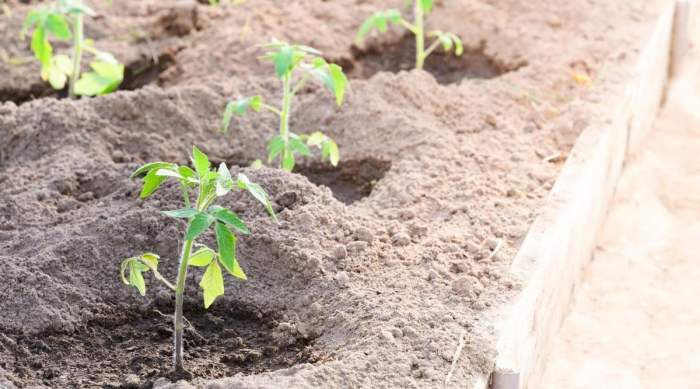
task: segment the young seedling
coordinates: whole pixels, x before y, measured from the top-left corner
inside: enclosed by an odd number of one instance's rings
[[[159,256],[153,253],[146,253],[123,260],[120,268],[122,281],[126,284],[135,287],[141,295],[145,295],[146,289],[143,273],[151,271],[154,277],[175,293],[174,336],[174,350],[173,355],[174,369],[177,373],[183,371],[183,297],[188,267],[199,267],[206,268],[199,284],[203,291],[204,307],[208,308],[217,297],[224,294],[224,286],[221,266],[233,276],[243,280],[247,278],[236,258],[236,234],[250,234],[249,230],[242,220],[231,210],[215,204],[215,201],[236,188],[246,190],[265,207],[268,213],[276,220],[269,198],[262,187],[252,182],[244,174],[239,174],[234,182],[227,167],[224,162],[216,169],[212,169],[208,156],[193,146],[192,163],[194,170],[188,167],[166,162],[154,162],[143,165],[132,174],[132,178],[143,176],[143,186],[140,194],[140,198],[146,198],[152,194],[169,178],[175,179],[179,184],[184,199],[184,208],[163,212],[166,216],[187,219],[187,226],[183,241],[177,277],[175,284],[171,283],[158,272]],[[200,235],[209,229],[213,224],[218,251],[194,242]],[[197,194],[195,202],[191,204],[190,193],[193,189]]]
[[[413,9],[413,13],[414,19],[412,23],[403,18],[398,10],[394,9],[376,12],[364,21],[358,31],[356,38],[357,43],[362,41],[368,33],[375,29],[381,32],[387,32],[387,24],[401,25],[414,34],[416,51],[415,54],[415,69],[423,69],[426,58],[441,45],[446,52],[454,51],[454,55],[461,56],[463,53],[463,45],[461,39],[453,33],[436,30],[425,32],[424,23],[424,17],[432,11],[433,5],[433,0],[414,0]],[[426,36],[435,39],[426,50],[425,46]]]
[[[59,0],[47,6],[40,7],[29,12],[25,20],[21,35],[24,36],[29,29],[34,28],[31,41],[31,48],[41,65],[41,78],[49,83],[55,89],[59,90],[63,89],[68,81],[68,94],[70,98],[78,95],[91,96],[102,95],[115,91],[123,79],[124,67],[111,54],[95,49],[90,40],[85,40],[83,36],[83,15],[94,16],[95,12],[78,0]],[[61,40],[73,39],[72,57],[62,54],[54,55],[52,46],[49,40],[49,36]],[[89,64],[93,71],[81,75],[81,59],[84,51],[94,55],[94,60]]]
[[[233,113],[243,116],[250,109],[259,112],[262,108],[279,116],[279,133],[271,138],[267,146],[267,163],[271,163],[279,157],[279,166],[286,171],[293,171],[297,154],[305,156],[311,156],[310,146],[320,148],[322,160],[328,158],[332,166],[337,166],[340,157],[337,144],[328,136],[319,131],[308,134],[297,134],[292,132],[289,125],[293,98],[309,79],[315,79],[327,87],[334,94],[338,107],[342,104],[348,81],[340,66],[327,62],[321,57],[321,53],[313,48],[301,45],[292,45],[282,42],[274,41],[263,46],[267,51],[262,58],[273,63],[276,76],[282,81],[283,94],[280,108],[265,103],[261,96],[257,95],[230,102],[226,106],[223,116],[221,131],[227,133]],[[298,80],[293,79],[298,75]]]

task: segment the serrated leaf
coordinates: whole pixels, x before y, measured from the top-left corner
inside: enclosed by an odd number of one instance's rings
[[[222,273],[217,261],[212,261],[207,268],[199,284],[203,291],[205,309],[209,307],[214,302],[216,298],[224,294],[224,286]]]
[[[285,147],[285,143],[284,138],[280,135],[275,135],[269,142],[267,146],[268,156],[268,163],[270,163],[283,151]]]
[[[129,278],[129,283],[137,289],[141,296],[145,296],[146,288],[144,279],[142,273],[143,269],[138,266],[140,263],[136,261],[130,261]]]
[[[362,41],[367,34],[373,30],[376,29],[381,32],[386,32],[388,23],[397,24],[402,20],[399,10],[391,9],[393,10],[380,11],[373,14],[364,21],[358,30],[356,37],[356,41]]]
[[[281,47],[277,51],[273,53],[271,58],[275,69],[275,73],[279,79],[281,78],[290,71],[292,70],[294,63],[295,50],[289,45],[285,45]]]
[[[220,221],[232,227],[237,231],[244,234],[249,234],[250,231],[242,220],[233,212],[226,208],[218,206],[210,207],[210,214]]]
[[[222,162],[219,166],[217,173],[216,186],[216,195],[220,197],[228,193],[233,187],[233,181],[231,177],[230,172],[225,163]]]
[[[225,224],[217,222],[215,227],[216,233],[216,237],[219,253],[219,260],[226,269],[233,275],[240,278],[241,271],[236,271],[237,264],[236,253],[236,237],[228,228]],[[237,269],[240,269],[239,265]]]
[[[140,256],[140,260],[148,266],[148,268],[153,269],[157,269],[157,267],[159,263],[159,259],[160,257],[156,254],[148,252],[146,253],[145,253]]]
[[[187,229],[185,239],[188,240],[192,240],[196,238],[209,228],[212,222],[214,222],[214,217],[202,212],[200,212],[190,219]]]
[[[178,218],[187,218],[195,216],[198,212],[196,209],[192,208],[185,208],[181,209],[168,211],[163,211],[162,213],[167,216],[169,217]]]
[[[209,265],[214,257],[215,253],[214,251],[207,247],[203,247],[190,256],[188,263],[189,265],[199,267],[203,267]]]
[[[193,146],[192,157],[192,163],[195,168],[195,170],[200,178],[207,178],[207,174],[209,171],[211,165],[207,155],[202,152],[195,146]]]
[[[156,175],[157,169],[153,169],[148,172],[144,178],[143,186],[140,194],[140,198],[145,198],[149,196],[157,190],[167,178],[167,177],[160,176]]]
[[[55,13],[51,13],[47,15],[45,22],[46,29],[58,39],[65,40],[70,39],[72,35],[69,27],[63,15]]]
[[[124,65],[120,64],[114,64],[96,61],[89,64],[94,72],[83,73],[75,85],[75,94],[85,96],[96,96],[108,94],[116,90],[123,80],[124,69]]]
[[[239,188],[246,190],[257,200],[262,204],[273,219],[277,222],[277,219],[273,209],[272,210],[272,205],[265,190],[259,185],[250,181],[247,176],[242,173],[238,175],[237,182]]]
[[[289,141],[289,149],[294,152],[296,152],[304,156],[311,156],[311,152],[309,148],[299,137],[295,136],[290,136]]]

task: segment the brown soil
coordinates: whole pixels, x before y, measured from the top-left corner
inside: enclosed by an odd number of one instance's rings
[[[161,254],[163,275],[173,279],[183,222],[166,218],[157,211],[181,207],[178,190],[169,186],[146,202],[137,199],[138,183],[128,179],[129,172],[145,161],[163,160],[185,163],[193,143],[216,160],[240,167],[264,155],[266,141],[276,130],[274,118],[259,114],[235,119],[228,137],[216,132],[226,100],[258,92],[273,101],[280,98],[278,83],[267,64],[258,63],[256,45],[274,37],[313,46],[346,65],[354,77],[346,104],[338,109],[324,89],[311,84],[296,99],[291,126],[299,132],[323,129],[339,143],[343,163],[335,171],[307,158],[293,175],[270,168],[243,170],[269,191],[281,221],[276,226],[252,200],[237,192],[223,203],[241,214],[254,233],[239,240],[239,257],[250,279],[245,283],[227,278],[225,296],[203,313],[196,270],[188,277],[188,318],[206,341],[187,331],[186,362],[194,376],[176,387],[435,387],[443,384],[462,332],[467,342],[448,387],[464,387],[490,371],[494,355],[493,321],[500,306],[520,288],[507,269],[562,164],[548,156],[567,153],[577,134],[596,120],[594,105],[616,94],[658,2],[590,2],[585,6],[539,1],[441,2],[427,23],[462,36],[469,54],[458,61],[437,55],[428,71],[401,71],[404,60],[392,63],[372,53],[402,39],[399,32],[372,37],[359,49],[351,42],[361,20],[376,9],[402,6],[403,1],[258,1],[215,7],[192,2],[124,1],[109,7],[94,1],[102,17],[88,21],[88,35],[131,67],[126,91],[91,99],[31,98],[51,94],[37,78],[37,64],[0,60],[0,124],[0,284],[0,387],[44,385],[56,388],[115,385],[168,387],[169,319],[154,312],[172,312],[171,294],[149,277],[145,299],[120,283],[116,269],[121,259],[148,250]],[[10,1],[11,16],[0,16],[0,54],[5,58],[31,58],[27,43],[15,39],[27,7]],[[585,70],[595,83],[589,87],[578,85],[571,76],[572,69]]]

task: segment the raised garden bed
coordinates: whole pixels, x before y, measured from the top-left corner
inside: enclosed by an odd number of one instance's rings
[[[146,299],[119,283],[119,260],[151,249],[162,255],[162,274],[173,279],[180,245],[165,236],[177,236],[184,225],[157,212],[179,207],[179,191],[170,185],[146,202],[138,199],[138,183],[127,178],[140,163],[162,159],[184,164],[193,144],[238,170],[265,154],[265,141],[277,131],[274,119],[263,116],[236,119],[227,137],[216,132],[227,99],[254,94],[279,97],[279,85],[266,64],[257,61],[257,45],[273,37],[314,46],[347,69],[352,85],[343,108],[334,108],[326,91],[311,84],[298,95],[292,127],[307,131],[323,129],[341,146],[341,164],[334,170],[303,159],[294,174],[271,168],[240,169],[268,189],[281,222],[277,226],[246,196],[232,196],[224,204],[244,216],[254,234],[239,240],[239,257],[249,281],[226,280],[226,294],[205,312],[197,285],[199,275],[190,274],[184,312],[197,331],[187,330],[185,351],[194,386],[204,386],[214,378],[221,387],[437,387],[472,387],[482,387],[496,366],[503,314],[527,285],[511,272],[512,263],[581,130],[609,120],[608,103],[625,92],[630,76],[663,9],[661,1],[635,4],[588,3],[587,7],[539,2],[440,2],[428,20],[434,27],[455,32],[465,40],[465,57],[457,60],[438,55],[427,60],[426,71],[400,71],[412,67],[403,50],[406,38],[399,32],[373,37],[359,47],[352,44],[356,29],[368,14],[403,2],[306,1],[290,2],[257,1],[225,6],[133,0],[110,7],[94,4],[102,16],[86,24],[97,44],[110,49],[127,65],[127,88],[138,89],[79,101],[58,98],[40,79],[27,44],[16,39],[27,6],[9,2],[10,13],[0,18],[0,118],[0,261],[5,265],[0,282],[0,385],[68,387],[165,385],[170,363],[172,297],[165,288],[151,281]]]

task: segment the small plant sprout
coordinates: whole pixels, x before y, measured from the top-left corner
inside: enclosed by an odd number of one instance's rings
[[[29,29],[33,28],[31,43],[31,48],[41,65],[41,76],[43,80],[48,81],[53,88],[59,90],[63,89],[68,81],[68,96],[73,98],[77,95],[90,96],[102,95],[115,91],[123,79],[124,67],[111,54],[98,50],[93,47],[92,41],[83,38],[83,15],[94,16],[95,12],[78,0],[59,0],[47,6],[40,7],[29,12],[25,20],[21,35],[24,36]],[[72,57],[62,54],[54,55],[52,46],[49,40],[50,36],[59,40],[66,40],[73,39]],[[81,59],[84,51],[93,55],[94,59],[90,64],[92,71],[81,75]]]
[[[274,41],[263,46],[267,51],[262,58],[273,63],[276,76],[282,81],[283,92],[281,106],[277,107],[265,103],[261,96],[257,95],[230,102],[226,106],[223,116],[221,131],[227,132],[233,114],[244,115],[250,109],[259,112],[262,108],[279,116],[279,133],[271,138],[267,146],[267,159],[269,164],[279,158],[279,166],[286,171],[292,171],[295,165],[296,155],[311,156],[310,147],[320,148],[322,160],[328,159],[332,166],[337,166],[340,156],[337,144],[330,137],[319,131],[308,134],[297,134],[292,132],[289,125],[293,98],[301,89],[309,79],[314,79],[320,82],[334,94],[338,106],[342,105],[348,81],[341,67],[335,64],[329,63],[320,56],[320,52],[310,47],[299,45],[292,45],[282,42]]]
[[[413,8],[414,20],[412,23],[403,18],[397,9],[376,12],[364,21],[358,31],[356,38],[357,43],[362,41],[368,33],[375,29],[381,32],[387,32],[387,24],[401,25],[414,34],[416,43],[415,64],[415,69],[423,69],[425,60],[430,54],[440,46],[447,52],[454,51],[454,55],[461,56],[463,53],[463,45],[461,39],[453,33],[434,30],[425,32],[424,23],[424,17],[432,11],[434,0],[414,0]],[[425,45],[426,37],[435,39],[426,50]]]
[[[139,197],[145,198],[151,195],[168,179],[175,179],[179,184],[183,196],[184,208],[162,212],[168,217],[187,219],[188,224],[184,235],[176,283],[171,283],[158,272],[159,255],[152,253],[146,253],[123,260],[120,269],[122,282],[135,287],[142,296],[147,292],[143,274],[150,270],[154,277],[175,293],[174,334],[174,350],[173,354],[174,368],[176,372],[183,372],[183,295],[188,267],[199,267],[205,269],[199,284],[203,291],[204,307],[208,308],[218,296],[224,295],[222,267],[233,276],[243,280],[247,278],[236,257],[236,234],[250,234],[249,229],[235,213],[228,209],[215,204],[216,200],[235,189],[247,190],[253,197],[263,205],[272,218],[276,220],[269,198],[262,187],[252,182],[244,174],[239,174],[235,181],[224,162],[216,169],[212,169],[208,157],[194,146],[191,158],[194,170],[188,167],[165,162],[148,163],[140,167],[132,174],[132,178],[143,176],[143,186]],[[217,251],[194,241],[213,225],[215,232]],[[190,197],[190,191],[196,192],[196,200],[192,203]]]

